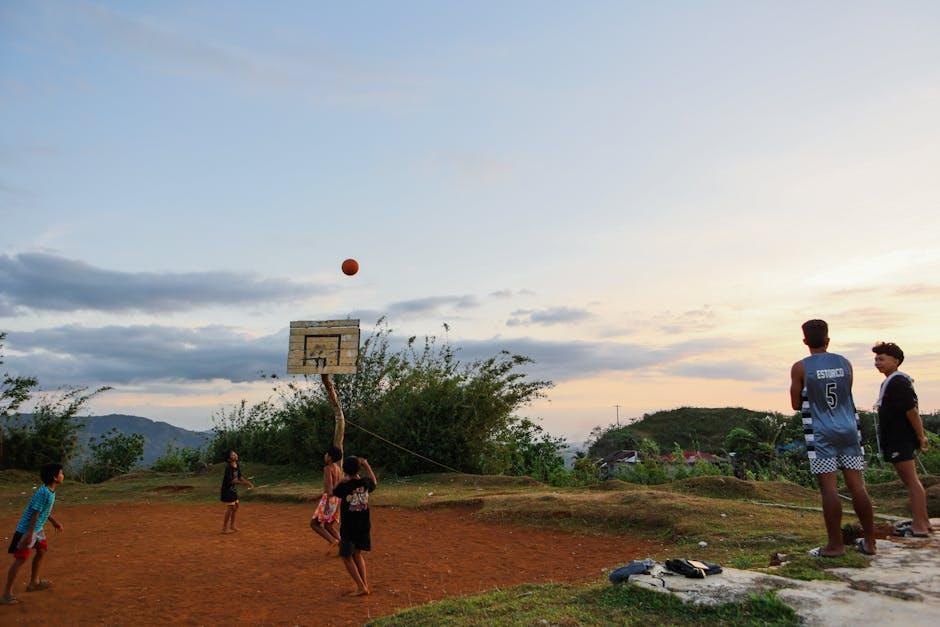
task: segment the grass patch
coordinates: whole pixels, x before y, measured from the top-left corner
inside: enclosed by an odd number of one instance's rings
[[[818,504],[819,497],[817,493],[797,484],[784,481],[745,481],[734,477],[714,476],[701,476],[675,481],[665,487],[669,490],[682,493],[719,499],[756,500],[790,504],[809,505]]]
[[[563,625],[798,625],[799,621],[794,612],[771,593],[756,595],[743,602],[711,606],[685,604],[674,596],[629,586],[613,586],[601,584],[582,586],[548,584],[544,585],[525,585],[478,595],[444,600],[408,610],[373,621],[369,625],[385,627],[425,624],[461,626],[550,624]]]

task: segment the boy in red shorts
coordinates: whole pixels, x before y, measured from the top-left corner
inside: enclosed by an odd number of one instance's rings
[[[48,464],[42,467],[40,474],[43,484],[33,495],[24,511],[14,534],[8,550],[14,557],[14,561],[9,570],[3,597],[0,602],[7,605],[17,603],[18,599],[11,594],[17,573],[29,557],[33,548],[37,551],[33,560],[31,577],[26,592],[48,589],[51,585],[50,581],[39,578],[40,567],[47,548],[47,543],[43,528],[47,519],[58,532],[64,527],[50,515],[55,501],[55,490],[64,480],[63,468],[61,464]]]

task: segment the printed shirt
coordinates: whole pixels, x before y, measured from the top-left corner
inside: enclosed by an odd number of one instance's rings
[[[39,512],[33,532],[40,532],[51,513],[55,500],[55,492],[44,485],[35,491],[26,508],[16,528],[16,532],[25,533],[29,531],[28,526],[31,518],[35,512]]]
[[[375,483],[369,478],[360,478],[341,482],[334,487],[334,495],[341,500],[340,532],[342,537],[355,537],[370,530],[369,501],[369,493],[375,490]]]

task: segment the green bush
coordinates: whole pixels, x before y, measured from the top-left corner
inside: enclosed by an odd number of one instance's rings
[[[83,479],[89,483],[95,483],[102,482],[115,476],[129,472],[143,457],[144,443],[144,436],[138,433],[130,434],[119,433],[116,428],[112,428],[109,432],[90,441],[91,459],[85,466],[83,470]]]
[[[168,443],[165,453],[152,464],[151,469],[158,472],[193,472],[201,469],[205,463],[203,454],[201,450],[194,448],[177,446],[173,443]]]
[[[391,330],[381,324],[363,344],[355,375],[333,377],[347,420],[345,452],[369,457],[387,472],[408,475],[442,470],[439,466],[408,451],[468,473],[527,474],[545,479],[563,463],[558,453],[563,440],[549,436],[532,422],[518,417],[515,412],[543,395],[550,382],[529,380],[518,369],[532,360],[503,351],[490,358],[469,363],[459,362],[456,349],[429,336],[420,344],[412,336],[403,350],[393,351],[390,346]],[[317,378],[313,381],[301,380],[275,385],[276,399],[252,406],[243,403],[216,416],[213,439],[209,447],[210,460],[222,460],[234,449],[244,458],[267,463],[308,465],[319,461],[326,447],[333,443],[334,413]]]

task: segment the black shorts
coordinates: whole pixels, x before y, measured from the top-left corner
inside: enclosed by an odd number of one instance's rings
[[[892,463],[898,463],[913,460],[915,451],[919,448],[919,444],[912,441],[901,441],[897,442],[888,442],[882,444],[882,450],[884,461]]]
[[[339,545],[339,555],[342,557],[351,557],[355,551],[371,551],[371,538],[369,534],[366,534],[353,539],[341,538]]]
[[[237,491],[233,490],[223,490],[220,495],[220,501],[224,503],[232,504],[237,503],[239,499]]]

